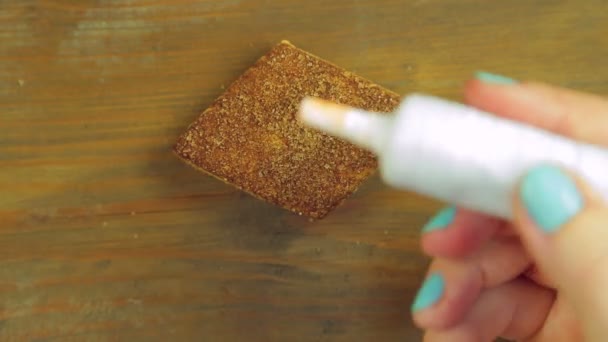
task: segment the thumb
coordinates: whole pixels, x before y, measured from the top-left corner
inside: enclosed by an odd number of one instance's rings
[[[557,167],[543,165],[532,169],[522,179],[515,197],[515,224],[523,243],[539,269],[557,289],[559,293],[574,310],[589,340],[603,340],[608,330],[608,210],[603,199],[579,178]]]

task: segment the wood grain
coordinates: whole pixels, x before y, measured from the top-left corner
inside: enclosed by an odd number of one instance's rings
[[[0,3],[0,341],[90,340],[335,341],[417,341],[421,336],[410,320],[408,308],[428,262],[418,249],[419,228],[441,204],[412,194],[388,189],[375,177],[339,209],[321,222],[310,222],[245,195],[182,164],[169,151],[179,133],[233,80],[281,38],[398,92],[421,91],[460,100],[461,85],[474,69],[486,69],[522,79],[532,78],[599,93],[608,92],[606,73],[608,4],[600,0],[580,2],[550,0],[497,2],[465,0],[432,1],[368,0],[305,1],[189,0],[5,0]]]

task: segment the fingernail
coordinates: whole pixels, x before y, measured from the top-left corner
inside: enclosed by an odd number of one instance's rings
[[[446,228],[453,221],[456,214],[456,208],[452,206],[443,209],[437,214],[423,227],[422,232],[425,233],[436,230]]]
[[[504,76],[491,73],[482,71],[479,71],[475,73],[475,77],[479,80],[483,82],[493,84],[508,85],[517,83],[517,81],[511,78]]]
[[[584,200],[575,183],[569,176],[557,167],[549,166],[546,165],[533,168],[523,179],[520,190],[520,197],[526,208],[528,213],[531,218],[541,230],[548,233],[556,231],[565,223],[578,213],[584,207]]]
[[[442,296],[445,288],[445,284],[443,276],[439,273],[433,273],[428,276],[419,290],[413,303],[411,308],[412,312],[417,312],[421,310],[425,309],[435,304]]]

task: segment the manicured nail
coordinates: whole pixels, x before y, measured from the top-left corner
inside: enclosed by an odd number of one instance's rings
[[[508,85],[517,83],[517,81],[511,78],[487,72],[482,71],[478,71],[477,73],[476,71],[475,77],[479,80],[486,83],[495,84]]]
[[[522,201],[527,209],[529,215],[539,228],[548,233],[556,231],[565,223],[578,213],[584,207],[584,200],[575,183],[568,175],[558,168],[546,165],[534,168],[525,176],[522,182],[520,190],[520,196]]]
[[[443,209],[437,214],[423,227],[422,232],[425,233],[436,230],[446,228],[453,221],[456,214],[456,208],[452,206]]]
[[[433,305],[442,297],[445,287],[445,282],[443,276],[439,273],[431,273],[426,279],[421,287],[418,292],[411,308],[412,312],[417,312],[421,310],[425,309]]]

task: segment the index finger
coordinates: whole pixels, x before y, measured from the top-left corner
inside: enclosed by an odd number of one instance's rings
[[[480,109],[502,117],[526,123],[580,141],[598,145],[608,146],[608,100],[600,96],[557,87],[537,82],[508,82],[506,78],[496,78],[497,82],[490,78],[477,76],[478,78],[468,81],[465,87],[465,98],[466,102]]]

